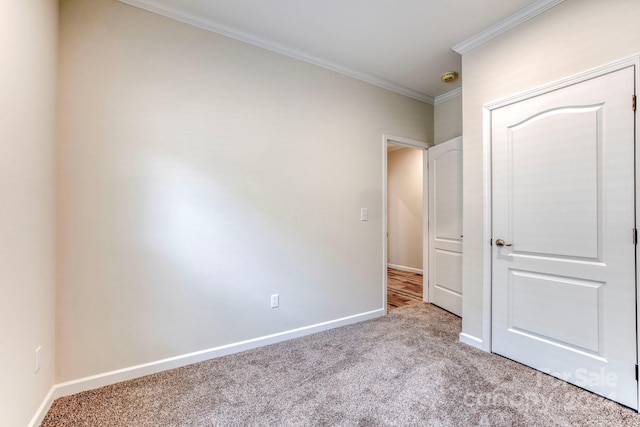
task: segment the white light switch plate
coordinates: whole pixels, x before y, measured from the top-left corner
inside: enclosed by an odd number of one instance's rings
[[[360,216],[361,221],[368,221],[368,208],[361,208],[361,218]]]
[[[40,370],[41,364],[41,353],[42,347],[40,346],[38,346],[35,351],[35,361],[34,372],[36,373]]]

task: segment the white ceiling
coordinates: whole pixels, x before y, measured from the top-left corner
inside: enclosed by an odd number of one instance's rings
[[[461,71],[461,56],[451,48],[483,32],[494,35],[551,7],[562,0],[276,0],[120,0],[127,3],[168,16],[319,65],[429,102],[460,87],[461,80],[448,84],[440,82],[440,75],[447,71]]]

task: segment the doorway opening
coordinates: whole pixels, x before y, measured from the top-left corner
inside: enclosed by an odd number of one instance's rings
[[[383,135],[383,296],[384,306],[387,311],[403,306],[428,301],[428,290],[426,276],[428,259],[427,184],[427,149],[429,145],[423,142],[395,136]]]

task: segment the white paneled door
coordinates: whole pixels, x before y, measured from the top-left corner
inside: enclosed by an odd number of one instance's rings
[[[428,153],[429,163],[429,273],[429,299],[432,304],[439,306],[461,317],[462,296],[462,138],[456,138],[430,148]]]
[[[634,114],[632,106],[635,69],[632,66],[495,109],[491,115],[493,228],[492,329],[492,351],[528,365],[633,408],[637,408],[636,357],[636,315],[634,179]]]

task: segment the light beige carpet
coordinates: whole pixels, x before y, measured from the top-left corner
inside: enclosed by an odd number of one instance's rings
[[[634,411],[498,356],[485,353],[458,342],[460,319],[427,303],[398,308],[385,317],[121,383],[55,400],[42,426],[435,426],[625,426],[640,425],[640,416]]]

